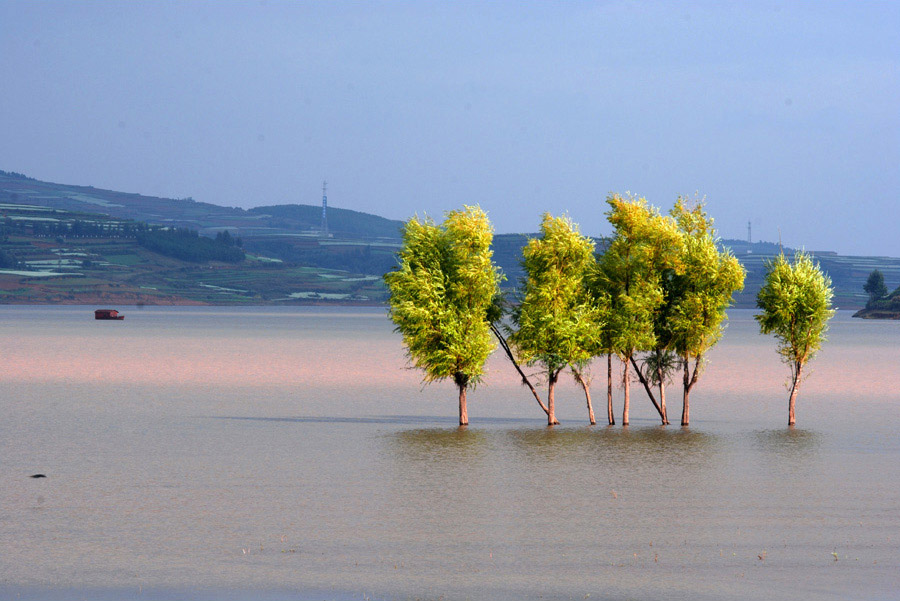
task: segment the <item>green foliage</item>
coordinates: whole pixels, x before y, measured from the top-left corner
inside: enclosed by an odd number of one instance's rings
[[[399,254],[399,268],[383,276],[390,292],[390,316],[401,334],[413,364],[424,371],[426,382],[451,378],[460,386],[477,383],[481,379],[485,361],[494,348],[487,316],[499,291],[499,283],[502,277],[492,262],[491,242],[493,233],[486,214],[480,208],[467,206],[462,210],[448,213],[442,225],[438,226],[428,219],[411,218],[405,225],[403,232],[403,247]]]
[[[136,239],[141,246],[157,253],[186,261],[195,262],[218,261],[230,263],[238,263],[244,260],[245,256],[241,249],[233,245],[233,241],[229,235],[228,243],[221,238],[216,240],[199,236],[195,230],[178,228],[173,230],[154,229],[138,232]]]
[[[745,270],[729,249],[720,249],[715,236],[712,219],[707,216],[701,202],[691,202],[680,196],[670,214],[677,224],[681,237],[677,272],[668,280],[667,299],[669,307],[666,326],[674,349],[683,357],[701,357],[720,339],[727,308],[731,303],[734,293],[743,289]]]
[[[799,367],[814,356],[824,342],[828,321],[834,314],[831,304],[833,293],[830,280],[806,252],[798,252],[791,263],[782,254],[768,264],[765,282],[757,296],[757,305],[763,312],[755,317],[763,334],[774,334],[778,342],[778,352],[783,361],[790,364],[795,373]]]
[[[540,363],[552,375],[568,365],[583,366],[602,350],[601,332],[604,321],[603,310],[591,301],[584,284],[586,276],[594,269],[594,244],[588,237],[581,235],[568,217],[554,217],[544,213],[541,229],[541,237],[530,240],[524,249],[523,269],[526,275],[521,303],[514,310],[513,319],[517,327],[510,338],[522,361],[530,365]]]
[[[888,292],[882,272],[876,269],[871,272],[864,286],[864,290],[869,296],[868,306],[877,301],[887,296]]]
[[[606,251],[599,260],[598,267],[589,285],[596,303],[610,307],[602,345],[604,351],[613,352],[626,359],[631,357],[635,351],[654,349],[657,343],[657,314],[664,303],[663,278],[672,267],[671,261],[679,240],[677,228],[672,218],[663,216],[643,198],[625,197],[615,194],[607,198],[609,209],[607,216],[614,229],[614,235]]]
[[[871,298],[866,305],[866,309],[885,312],[896,313],[900,313],[900,286],[891,292],[883,294],[879,298],[872,300]]]

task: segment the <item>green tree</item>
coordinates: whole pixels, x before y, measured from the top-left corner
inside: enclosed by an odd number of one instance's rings
[[[718,341],[723,330],[727,307],[732,303],[733,294],[744,287],[745,269],[730,251],[718,248],[712,219],[708,217],[701,201],[691,202],[680,196],[671,212],[682,235],[682,242],[679,273],[672,278],[670,284],[670,309],[668,313],[668,329],[671,334],[671,343],[680,360],[683,371],[683,399],[682,426],[689,425],[689,395],[701,372],[705,355]]]
[[[540,365],[546,373],[548,385],[547,408],[548,425],[558,424],[555,414],[555,386],[562,371],[569,366],[584,390],[591,424],[595,424],[586,370],[590,361],[599,351],[599,333],[603,324],[602,312],[591,302],[583,282],[594,262],[594,245],[590,238],[582,235],[568,217],[554,217],[544,214],[541,226],[541,237],[529,240],[523,251],[523,268],[526,275],[521,303],[513,310],[514,329],[509,338],[521,361],[529,365]]]
[[[789,426],[795,425],[795,402],[802,379],[804,366],[816,353],[824,342],[829,320],[834,314],[831,304],[833,293],[831,281],[807,253],[798,252],[791,263],[781,254],[775,260],[768,263],[764,283],[757,296],[757,305],[763,312],[755,317],[763,334],[774,334],[778,343],[777,350],[782,359],[791,369],[791,388],[789,400]]]
[[[869,296],[868,306],[871,306],[874,302],[888,295],[888,290],[885,284],[883,273],[876,269],[870,273],[864,286],[864,290]]]
[[[657,248],[652,242],[660,227],[659,221],[664,219],[645,199],[613,194],[607,198],[608,209],[607,216],[614,229],[613,237],[607,249],[600,259],[595,275],[591,278],[590,287],[595,302],[601,300],[608,308],[604,337],[602,347],[615,353],[623,362],[623,386],[624,390],[623,425],[629,425],[630,399],[629,363],[635,367],[634,356],[637,351],[655,348],[654,315],[663,301],[663,294],[654,266]],[[666,418],[651,393],[650,397],[664,424]]]
[[[402,335],[409,356],[414,365],[424,371],[426,382],[452,378],[459,390],[459,422],[461,426],[468,425],[466,395],[468,386],[475,386],[482,378],[485,361],[494,348],[488,316],[502,277],[492,262],[491,244],[493,233],[486,213],[477,207],[467,206],[462,210],[448,212],[440,227],[428,219],[412,218],[405,224],[398,268],[384,276],[389,292],[389,315]]]

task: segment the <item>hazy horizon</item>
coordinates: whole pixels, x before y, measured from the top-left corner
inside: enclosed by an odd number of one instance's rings
[[[0,73],[7,93],[0,95],[0,168],[43,180],[246,208],[270,204],[319,204],[322,180],[329,180],[329,205],[400,219],[425,213],[436,217],[463,204],[479,204],[488,211],[498,233],[534,232],[542,212],[568,212],[586,234],[608,235],[604,199],[608,193],[632,191],[667,211],[678,194],[703,194],[722,238],[746,239],[749,220],[755,240],[782,241],[787,246],[855,255],[900,255],[900,239],[893,221],[900,181],[900,3],[787,2],[735,3],[692,2],[478,3],[129,2],[123,3],[0,1]]]

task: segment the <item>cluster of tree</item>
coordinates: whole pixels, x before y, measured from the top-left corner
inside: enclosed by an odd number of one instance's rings
[[[245,254],[234,242],[230,235],[227,243],[222,238],[216,239],[201,237],[196,230],[184,228],[174,229],[150,229],[138,232],[136,238],[139,245],[152,251],[167,256],[190,262],[218,261],[232,263],[237,263],[244,260]]]
[[[18,223],[29,226],[33,235],[39,237],[60,237],[87,238],[136,238],[139,233],[149,231],[149,226],[144,222],[126,222],[77,219],[73,220],[41,221],[31,221],[23,220]]]
[[[16,269],[20,267],[21,263],[14,254],[3,249],[0,249],[0,268],[7,269]]]
[[[891,311],[900,311],[900,287],[889,293],[882,273],[877,269],[870,273],[863,290],[869,295],[866,305],[866,309],[875,309]]]
[[[21,173],[9,171],[0,170],[0,176],[4,176],[16,179],[26,180],[37,181],[33,178],[29,177]]]
[[[584,390],[590,424],[596,423],[590,393],[590,366],[594,359],[605,355],[607,371],[607,421],[614,425],[612,359],[617,356],[623,367],[623,426],[629,422],[631,368],[664,424],[668,424],[665,384],[675,373],[682,373],[682,425],[689,425],[689,397],[702,371],[705,355],[719,340],[733,294],[742,289],[746,272],[730,251],[719,247],[712,222],[701,201],[679,198],[667,216],[641,198],[610,195],[607,216],[615,231],[607,247],[598,253],[593,240],[581,234],[570,218],[544,215],[539,238],[531,239],[523,250],[523,279],[517,296],[506,301],[498,289],[503,276],[491,260],[492,229],[485,213],[475,206],[448,213],[442,225],[415,217],[406,223],[398,268],[384,276],[390,292],[390,315],[402,336],[413,364],[424,371],[426,381],[452,378],[459,388],[460,425],[467,425],[466,388],[480,381],[485,360],[494,348],[491,331],[546,415],[550,426],[556,424],[554,389],[562,373],[568,370]],[[777,335],[781,356],[792,366],[793,380],[789,423],[794,424],[793,406],[804,365],[819,347],[830,315],[831,284],[802,252],[790,263],[782,255],[768,266],[766,283],[758,298],[761,331]],[[521,365],[538,368],[548,388],[546,405]]]
[[[226,246],[242,248],[243,246],[243,240],[239,237],[233,237],[228,230],[224,230],[217,233],[215,237],[215,241]]]

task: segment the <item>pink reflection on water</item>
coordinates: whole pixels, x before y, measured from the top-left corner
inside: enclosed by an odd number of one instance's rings
[[[117,329],[98,327],[93,322],[69,324],[62,330],[46,324],[9,331],[0,343],[4,361],[0,375],[5,382],[62,383],[102,383],[148,385],[297,386],[309,385],[373,388],[401,387],[414,395],[421,389],[422,373],[409,368],[400,336],[390,332],[388,321],[381,317],[345,321],[334,337],[326,330],[305,330],[299,326],[317,318],[312,316],[289,323],[295,330],[283,328],[265,331],[254,328],[232,330],[196,327],[192,336],[178,325],[130,324]],[[877,400],[900,388],[900,349],[889,335],[870,343],[870,338],[887,326],[870,331],[857,321],[842,325],[810,366],[809,375],[802,387],[802,396],[825,394]],[[709,355],[710,361],[692,395],[699,399],[737,392],[779,397],[786,394],[784,386],[790,371],[776,356],[774,339],[757,335],[755,324],[738,324]],[[501,351],[490,357],[484,382],[487,389],[517,397],[523,394],[519,379]],[[605,359],[594,362],[594,394],[601,395],[605,386]],[[360,333],[357,326],[383,319],[384,328]],[[669,388],[671,396],[680,396],[680,373]],[[620,366],[615,362],[618,403]]]
[[[353,342],[324,339],[278,340],[254,338],[219,340],[199,340],[187,337],[168,337],[164,340],[84,338],[67,336],[32,336],[22,341],[17,352],[7,354],[3,380],[13,382],[123,383],[138,384],[281,385],[330,384],[373,386],[407,382],[411,386],[418,386],[419,375],[405,368],[406,362],[401,345],[379,345],[374,349],[364,341]]]

